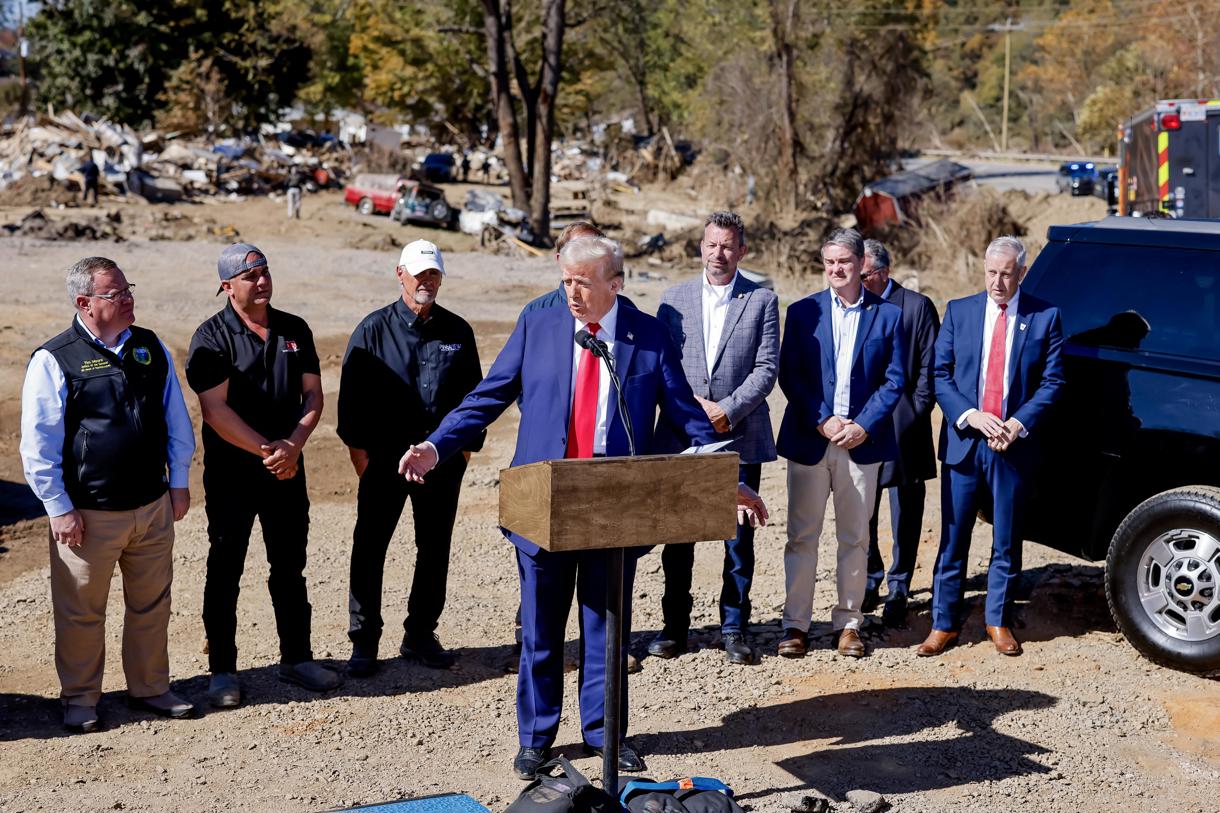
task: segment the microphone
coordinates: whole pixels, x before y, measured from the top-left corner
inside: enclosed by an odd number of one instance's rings
[[[581,328],[574,336],[574,340],[577,345],[604,359],[608,358],[608,349],[604,342],[596,338],[596,336]]]
[[[589,351],[594,355],[601,358],[605,363],[617,395],[618,413],[626,431],[628,447],[630,456],[637,456],[633,429],[630,415],[628,411],[621,383],[615,369],[612,357],[606,344],[585,329],[581,329],[574,335],[574,342],[580,347]]]

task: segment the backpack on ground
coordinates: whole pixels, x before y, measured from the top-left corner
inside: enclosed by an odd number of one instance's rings
[[[655,782],[640,780],[629,782],[620,794],[620,803],[630,813],[743,813],[742,808],[734,801],[732,789],[719,780],[707,777],[688,777],[666,782]]]

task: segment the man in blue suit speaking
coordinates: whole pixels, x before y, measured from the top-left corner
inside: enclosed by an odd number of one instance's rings
[[[399,472],[418,481],[438,463],[459,452],[519,397],[521,418],[513,466],[566,457],[621,456],[630,454],[626,432],[606,366],[573,340],[581,329],[606,342],[621,378],[637,451],[645,455],[653,449],[658,406],[666,420],[696,444],[715,442],[714,429],[692,393],[667,330],[657,319],[621,304],[622,254],[618,244],[602,237],[569,241],[559,256],[568,305],[525,312],[485,378],[424,442],[411,448],[402,459]],[[562,698],[564,629],[574,589],[578,600],[581,632],[579,695],[583,738],[587,751],[599,753],[604,744],[606,550],[548,552],[520,536],[504,531],[516,547],[522,600],[522,642],[517,705],[520,748],[513,766],[519,777],[528,780],[548,757],[559,727]],[[624,645],[629,640],[631,591],[636,557],[628,554],[624,568]],[[644,761],[626,744],[620,745],[619,770],[644,771]],[[621,721],[627,719],[626,677],[622,675]]]
[[[955,643],[964,619],[964,585],[967,557],[976,513],[981,503],[989,500],[993,507],[993,544],[988,576],[985,616],[986,632],[1000,654],[1018,656],[1022,648],[1009,629],[1012,593],[1021,570],[1022,518],[1037,461],[1039,425],[1064,385],[1061,354],[1063,338],[1059,309],[1019,290],[1026,271],[1026,249],[1018,238],[1007,236],[993,240],[984,255],[985,291],[949,303],[935,346],[933,373],[936,397],[944,415],[939,450],[942,467],[942,534],[934,572],[932,631],[917,649],[918,656],[936,656]]]
[[[784,557],[786,596],[783,614],[784,637],[777,650],[784,657],[802,657],[806,651],[818,562],[818,548],[827,502],[833,492],[836,519],[838,604],[831,613],[840,656],[864,657],[861,605],[866,592],[869,531],[881,463],[898,455],[892,416],[904,389],[905,342],[901,328],[902,309],[862,287],[861,277],[865,241],[853,229],[836,229],[823,241],[822,256],[828,287],[789,306],[780,356],[779,384],[788,400],[777,442],[778,454],[788,459],[789,523]]]

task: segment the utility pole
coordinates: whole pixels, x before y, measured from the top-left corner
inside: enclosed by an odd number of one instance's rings
[[[1007,152],[1008,146],[1009,100],[1010,90],[1011,60],[1011,31],[1024,29],[1024,23],[1014,23],[1009,16],[1005,24],[992,24],[987,27],[990,31],[1005,32],[1005,66],[1002,109],[1001,136],[1001,152]]]
[[[19,115],[24,119],[28,111],[29,96],[25,62],[28,52],[28,43],[24,35],[25,0],[19,0],[18,4],[19,16],[19,23],[17,31],[18,41],[18,57],[19,79],[21,89],[19,107]]]

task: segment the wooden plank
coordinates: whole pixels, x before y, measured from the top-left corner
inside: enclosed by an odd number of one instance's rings
[[[666,455],[547,461],[501,472],[501,524],[550,551],[595,549],[725,539],[736,533],[736,490],[739,460],[737,454],[723,453],[708,455]],[[550,474],[545,478],[538,467]]]

